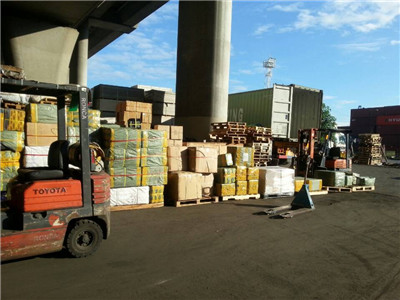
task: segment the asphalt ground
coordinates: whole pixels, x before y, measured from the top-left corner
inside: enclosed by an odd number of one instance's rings
[[[260,212],[267,208],[291,203],[292,198],[235,201],[213,204],[179,208],[167,207],[155,209],[113,212],[111,236],[92,257],[80,259],[67,258],[61,253],[52,254],[1,264],[1,299],[400,299],[400,168],[363,166],[355,165],[353,170],[367,176],[376,176],[376,188],[375,192],[339,193],[312,197],[317,210],[289,219],[273,219]]]

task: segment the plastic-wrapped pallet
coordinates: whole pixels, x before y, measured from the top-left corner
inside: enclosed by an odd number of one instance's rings
[[[165,131],[157,130],[142,130],[141,135],[141,148],[160,148],[165,147],[165,149],[168,145],[167,138],[167,134]]]
[[[49,146],[25,146],[24,151],[23,162],[23,166],[26,168],[43,167],[47,167],[48,165],[48,160]]]
[[[234,168],[218,168],[218,173],[215,174],[215,179],[216,183],[225,184],[235,183],[236,181],[236,169]]]
[[[100,128],[100,110],[93,110],[89,109],[88,112],[88,124],[89,128],[96,129]],[[67,114],[67,126],[70,127],[79,127],[79,111],[68,111]]]
[[[259,193],[265,197],[272,196],[293,196],[295,188],[294,185],[294,170],[292,169],[275,166],[268,166],[266,167],[260,167],[259,170],[260,179],[259,182]]]
[[[141,131],[129,128],[111,128],[101,127],[101,133],[103,140],[103,147],[107,149],[121,149],[125,150],[134,149],[141,149]]]
[[[142,148],[141,151],[141,159],[140,163],[141,167],[149,167],[162,166],[166,166],[167,164],[167,148],[163,147],[157,147],[146,148]]]
[[[218,184],[218,182],[215,186],[215,194],[218,196],[230,196],[235,195],[236,191],[236,187],[235,183],[227,184]]]
[[[247,193],[248,186],[248,182],[246,181],[236,181],[236,195],[246,195]]]
[[[259,180],[251,180],[247,181],[247,194],[251,195],[254,194],[258,194],[258,192]]]
[[[111,206],[128,205],[149,204],[149,186],[144,186],[142,187],[138,187],[118,188],[114,188],[110,189],[110,202]]]
[[[155,166],[151,167],[143,167],[142,170],[142,183],[140,183],[144,186],[156,186],[165,185],[167,184],[168,176],[168,167],[164,166]]]
[[[18,170],[20,166],[19,159],[20,155],[17,151],[17,153],[10,151],[1,151],[0,160],[0,190],[2,191],[6,191],[8,182],[14,177],[18,175]]]
[[[251,147],[229,147],[228,145],[227,151],[232,154],[233,162],[234,166],[243,166],[250,167],[254,166],[254,149]]]
[[[1,134],[1,148],[7,150],[9,149],[15,152],[20,152],[23,150],[24,146],[25,133],[24,132],[12,131],[3,131]]]
[[[247,180],[258,180],[259,178],[259,168],[257,167],[248,167],[247,170]]]
[[[44,104],[30,103],[27,107],[27,122],[38,123],[58,124],[57,123],[57,105],[49,104]]]
[[[373,177],[366,177],[362,176],[357,178],[357,185],[362,186],[375,186],[375,178]]]
[[[5,109],[1,108],[0,111],[0,131],[6,130],[13,131],[20,131],[20,132],[24,131],[25,117],[25,111],[23,110],[11,109]]]
[[[247,167],[245,166],[236,166],[236,181],[246,181],[247,179]]]
[[[109,168],[105,171],[110,175],[110,184],[111,188],[134,187],[140,186],[141,184],[141,168],[139,167],[137,168]]]
[[[71,126],[67,127],[67,139],[70,143],[70,145],[75,143],[79,142],[79,138],[80,136],[79,131],[79,127],[69,127]],[[89,135],[89,140],[90,142],[93,141],[94,132],[97,130],[93,128],[88,127]]]
[[[324,186],[340,187],[345,187],[345,178],[346,176],[344,172],[327,170],[316,170],[314,173],[314,177],[320,179],[322,179],[322,182]]]
[[[150,203],[163,203],[164,201],[164,185],[161,185],[157,186],[150,186]]]

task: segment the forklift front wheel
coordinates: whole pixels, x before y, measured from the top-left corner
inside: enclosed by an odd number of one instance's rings
[[[77,258],[89,256],[95,252],[101,244],[103,235],[101,227],[97,223],[93,221],[83,219],[85,220],[79,220],[72,228],[69,232],[66,241],[66,249],[72,256]]]

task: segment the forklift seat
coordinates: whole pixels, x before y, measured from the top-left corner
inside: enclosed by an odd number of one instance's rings
[[[40,168],[18,169],[18,182],[27,182],[31,181],[44,180],[61,179],[69,177],[68,162],[68,151],[69,141],[63,140],[57,140],[51,144],[49,149],[48,160],[48,167],[44,168]]]

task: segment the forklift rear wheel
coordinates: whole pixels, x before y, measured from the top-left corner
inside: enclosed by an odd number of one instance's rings
[[[102,229],[97,223],[90,220],[79,220],[73,227],[69,232],[67,237],[66,244],[67,251],[74,257],[79,258],[88,256],[92,254],[97,250],[101,243],[102,239]]]

